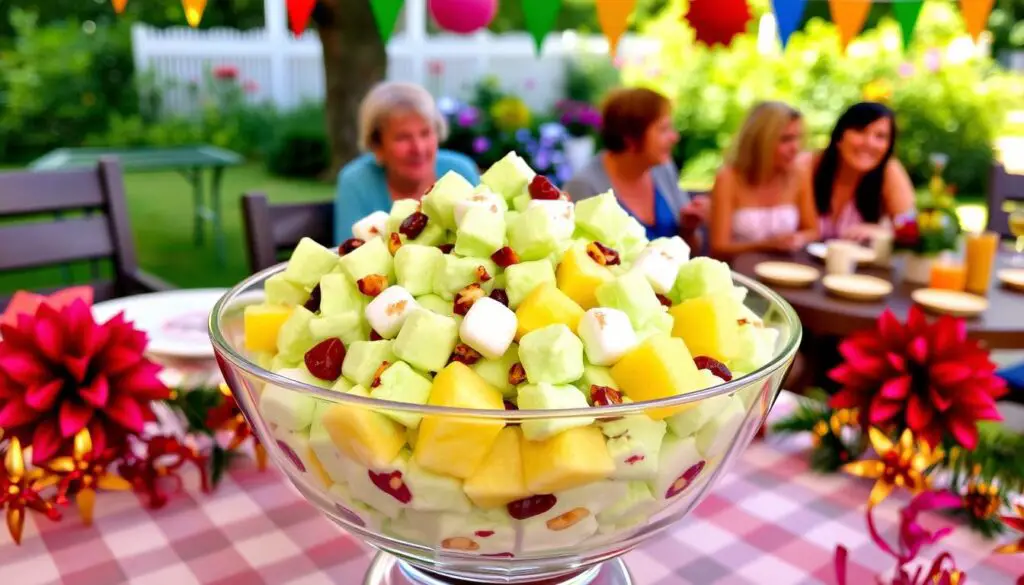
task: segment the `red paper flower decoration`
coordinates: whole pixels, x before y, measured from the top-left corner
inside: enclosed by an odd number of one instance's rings
[[[710,47],[716,44],[728,46],[736,35],[746,32],[748,24],[752,17],[746,0],[691,0],[688,11],[683,18],[694,30],[696,40]]]
[[[838,346],[845,363],[830,371],[830,377],[843,387],[831,400],[832,408],[858,408],[863,428],[875,426],[895,433],[908,428],[929,445],[935,447],[946,435],[968,449],[975,448],[978,439],[977,421],[1002,419],[995,406],[995,399],[1006,393],[1006,382],[994,374],[996,368],[986,351],[968,337],[964,320],[945,316],[930,324],[919,308],[913,307],[904,326],[888,309],[879,319],[877,330],[854,334]]]
[[[42,465],[64,449],[70,452],[72,439],[82,428],[88,428],[95,453],[103,453],[108,447],[123,444],[126,435],[142,433],[144,422],[155,419],[150,406],[150,401],[168,399],[170,390],[156,377],[161,367],[142,356],[147,337],[124,320],[121,313],[100,326],[95,322],[86,302],[76,301],[60,310],[41,304],[34,316],[20,314],[15,325],[0,325],[0,426],[8,433],[33,447],[33,464]]]

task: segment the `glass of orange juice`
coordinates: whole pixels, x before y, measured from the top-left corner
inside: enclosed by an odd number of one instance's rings
[[[967,268],[963,263],[950,260],[940,260],[931,265],[929,288],[963,291],[966,285],[967,275]]]
[[[1017,266],[1024,266],[1024,207],[1016,206],[1010,214],[1008,218],[1009,229],[1012,235],[1016,236],[1015,249],[1016,253],[1013,260],[1013,264]]]
[[[990,286],[993,266],[994,265],[999,243],[999,235],[994,232],[985,232],[981,233],[968,234],[966,240],[965,254],[966,266],[966,284],[965,289],[969,292],[976,294],[986,294]]]

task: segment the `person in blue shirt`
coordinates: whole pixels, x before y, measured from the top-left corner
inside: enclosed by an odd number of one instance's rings
[[[448,135],[447,123],[429,92],[414,83],[384,82],[372,89],[361,104],[358,123],[359,145],[364,154],[347,164],[339,173],[335,209],[335,239],[337,244],[352,237],[352,225],[374,211],[389,211],[393,202],[400,199],[420,199],[436,180],[449,171],[457,172],[473,184],[480,183],[479,170],[468,156],[438,148]]]

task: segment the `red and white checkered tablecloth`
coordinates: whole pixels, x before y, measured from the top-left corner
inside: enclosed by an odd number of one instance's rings
[[[132,493],[106,493],[97,498],[94,526],[82,527],[71,508],[62,522],[51,523],[30,515],[21,547],[17,547],[0,530],[0,583],[7,585],[63,584],[74,585],[157,584],[190,585],[266,584],[319,585],[360,583],[373,553],[306,504],[277,470],[257,471],[251,462],[239,462],[228,472],[215,494],[201,494],[195,474],[184,477],[189,491],[177,494],[163,510],[149,511]],[[666,533],[625,556],[636,583],[644,585],[833,585],[833,550],[842,543],[851,551],[850,584],[874,584],[874,575],[891,569],[893,563],[870,542],[865,525],[865,504],[871,483],[841,475],[818,475],[809,470],[801,439],[769,437],[768,441],[753,444],[695,512]],[[994,542],[986,541],[962,526],[939,546],[952,553],[973,584],[1010,585],[1024,572],[1021,556],[993,555]],[[893,535],[899,505],[907,499],[895,496],[881,505],[878,515],[881,530]],[[931,526],[951,522],[945,518],[931,516]]]

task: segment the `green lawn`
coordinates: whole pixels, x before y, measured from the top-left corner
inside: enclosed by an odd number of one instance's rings
[[[226,170],[223,188],[223,216],[227,245],[227,265],[222,267],[217,266],[210,237],[201,248],[194,245],[192,227],[192,198],[189,185],[181,176],[173,172],[128,174],[125,178],[128,203],[139,261],[143,268],[181,287],[227,286],[233,284],[249,273],[245,249],[240,202],[241,195],[248,191],[263,191],[274,202],[328,200],[334,195],[334,185],[309,181],[285,180],[268,175],[260,163]],[[63,284],[60,273],[56,268],[0,275],[0,291],[11,291],[23,288],[36,288]],[[76,279],[86,277],[89,271],[84,266],[73,269]]]

